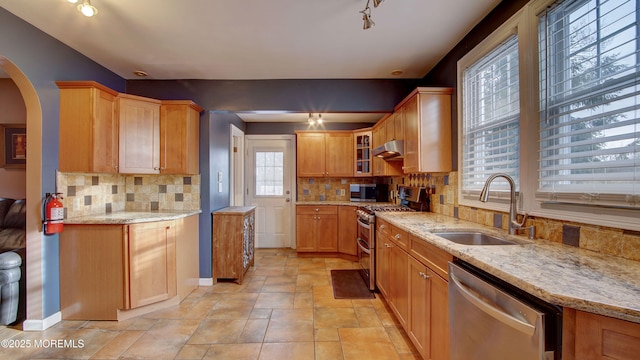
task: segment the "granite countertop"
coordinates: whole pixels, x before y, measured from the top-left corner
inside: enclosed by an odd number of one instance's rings
[[[535,296],[553,304],[630,321],[640,324],[640,262],[619,258],[544,240],[530,240],[523,236],[507,235],[505,231],[432,213],[403,213],[383,212],[375,215],[396,226],[501,279]],[[518,245],[503,245],[473,246],[457,244],[431,233],[445,230],[473,230],[498,235],[518,243]]]
[[[83,216],[64,219],[65,224],[74,225],[87,225],[91,224],[95,225],[102,224],[112,225],[125,224],[129,224],[149,222],[169,220],[173,220],[201,213],[201,210],[187,210],[183,211],[150,211],[146,212],[130,211],[126,211],[109,213]]]
[[[256,208],[256,206],[230,206],[232,207],[228,207],[213,211],[213,214],[244,214]]]

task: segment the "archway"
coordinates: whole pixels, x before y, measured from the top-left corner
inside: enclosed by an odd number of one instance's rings
[[[24,73],[8,59],[0,55],[0,66],[15,83],[22,95],[26,108],[26,116],[28,147],[28,155],[26,167],[26,196],[27,200],[26,237],[27,262],[26,267],[27,290],[26,319],[23,324],[23,330],[44,330],[47,326],[43,322],[43,289],[42,256],[41,209],[42,185],[42,112],[39,99],[35,89]]]

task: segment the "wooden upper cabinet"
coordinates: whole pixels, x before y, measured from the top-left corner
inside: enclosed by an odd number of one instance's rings
[[[451,125],[451,88],[427,88],[419,87],[396,107],[396,112],[403,111],[404,121],[404,136],[405,144],[404,173],[429,172],[447,172],[452,170]]]
[[[394,118],[394,114],[389,114],[381,119],[373,126],[372,133],[373,145],[372,150],[391,140],[400,140],[399,138],[395,139],[396,128]],[[373,176],[400,176],[403,174],[402,170],[403,160],[386,161],[381,158],[373,156]],[[402,130],[398,129],[398,132],[403,132]]]
[[[349,177],[353,176],[353,134],[350,132],[327,132],[325,135],[325,149],[326,153],[325,158],[325,162],[326,176],[335,177],[340,177],[342,176]]]
[[[352,132],[297,132],[297,169],[299,177],[349,177],[353,176],[353,136]]]
[[[164,174],[199,174],[199,121],[200,113],[203,109],[193,102],[176,100],[177,101],[162,101],[160,108],[160,172]]]
[[[128,94],[119,94],[118,99],[119,127],[119,172],[134,174],[158,174],[160,170],[160,101]]]
[[[372,155],[372,147],[373,141],[371,128],[353,132],[354,145],[354,163],[353,176],[360,177],[369,177],[373,174]]]
[[[321,177],[325,176],[325,140],[324,133],[314,132],[307,132],[303,133],[297,133],[297,166],[298,176],[303,177]]]
[[[116,98],[118,93],[98,83],[90,81],[72,82],[58,81],[57,85],[60,89],[59,171],[67,172],[118,173],[118,125],[116,113]]]

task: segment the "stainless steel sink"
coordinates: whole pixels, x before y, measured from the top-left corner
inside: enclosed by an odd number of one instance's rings
[[[517,243],[512,241],[506,240],[501,238],[486,234],[478,232],[454,231],[449,232],[438,232],[434,234],[456,243],[464,245],[517,245]]]

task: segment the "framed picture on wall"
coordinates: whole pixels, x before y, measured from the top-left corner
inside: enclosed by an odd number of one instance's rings
[[[0,167],[9,168],[26,168],[27,150],[27,146],[26,125],[22,124],[0,124]]]

